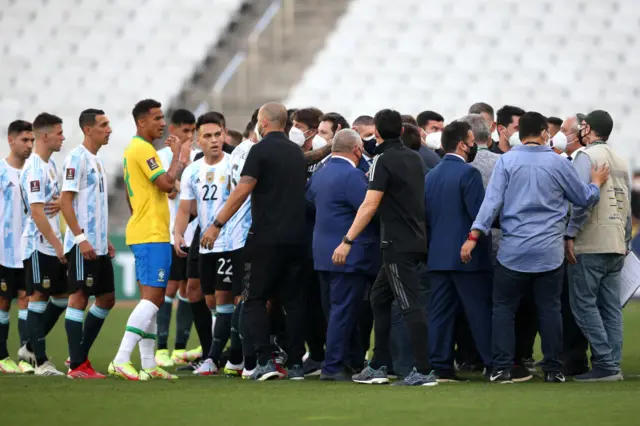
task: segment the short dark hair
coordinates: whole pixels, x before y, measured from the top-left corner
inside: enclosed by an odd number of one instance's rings
[[[250,134],[254,129],[254,127],[250,121],[245,127],[245,129],[242,133],[242,135],[244,138],[248,138]]]
[[[203,114],[199,116],[196,122],[196,131],[203,125],[208,124],[218,124],[221,128],[225,128],[225,119],[222,113],[214,111],[210,111]]]
[[[228,130],[227,133],[237,144],[241,143],[243,139],[243,134],[235,130]]]
[[[310,128],[308,129],[317,129],[321,120],[319,118],[323,116],[323,112],[318,109],[313,107],[297,109],[292,115],[291,119],[299,122],[304,124]]]
[[[471,114],[478,114],[485,113],[489,114],[492,118],[493,119],[495,119],[495,113],[493,107],[487,103],[483,102],[477,102],[470,106],[468,113]]]
[[[454,121],[449,124],[445,126],[442,133],[441,142],[443,150],[447,153],[455,152],[459,142],[466,140],[468,133],[471,129],[471,127],[467,122],[463,121]]]
[[[91,127],[96,124],[96,117],[99,115],[105,115],[105,111],[98,109],[87,109],[82,111],[79,117],[79,127],[82,129],[87,126]]]
[[[33,127],[31,123],[23,120],[16,120],[12,122],[11,122],[8,127],[8,133],[9,135],[13,135],[18,134],[22,132],[29,132],[33,131]]]
[[[420,128],[424,128],[429,121],[444,122],[444,117],[438,113],[433,111],[427,110],[419,113],[416,119],[417,120],[417,124]]]
[[[524,114],[520,117],[519,128],[519,136],[521,141],[528,137],[537,137],[541,135],[543,131],[548,130],[548,125],[547,118],[541,114],[537,112],[529,111]]]
[[[362,115],[360,116],[354,120],[353,125],[354,126],[358,126],[362,125],[369,126],[374,125],[374,120],[372,116],[366,115]]]
[[[402,116],[402,120],[403,124],[410,124],[417,127],[418,125],[416,120],[412,115],[408,114],[403,114]]]
[[[171,115],[171,124],[177,126],[181,126],[186,124],[190,125],[191,124],[195,124],[196,119],[193,113],[188,110],[184,109],[176,109]]]
[[[328,121],[332,123],[332,131],[334,134],[337,130],[339,124],[342,129],[348,129],[350,128],[349,124],[345,118],[341,114],[332,112],[321,115],[319,122]]]
[[[144,99],[136,103],[132,111],[133,117],[136,122],[141,118],[150,112],[151,109],[157,108],[161,108],[161,103],[155,100],[151,99]]]
[[[383,140],[400,138],[402,131],[402,118],[400,112],[390,109],[384,109],[377,112],[374,118],[375,127],[378,133]]]
[[[258,120],[259,108],[255,109],[251,117],[251,119],[249,123],[249,126],[252,128],[249,130],[253,131],[256,125]]]
[[[563,121],[563,120],[557,117],[551,116],[546,118],[548,119],[547,120],[548,124],[553,125],[560,127],[562,125]]]
[[[62,120],[60,117],[44,112],[38,115],[34,120],[32,126],[35,131],[40,130],[51,127],[58,124],[62,124]]]
[[[404,131],[401,137],[403,144],[407,147],[413,150],[418,151],[421,145],[421,135],[420,131],[418,127],[412,124],[408,123],[404,123],[403,126]]]
[[[506,105],[497,111],[497,121],[496,119],[497,124],[506,127],[511,124],[513,120],[513,116],[521,117],[525,114],[524,110],[520,108],[515,106]]]

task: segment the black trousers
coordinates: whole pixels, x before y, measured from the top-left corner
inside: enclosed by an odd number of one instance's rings
[[[303,265],[306,255],[305,246],[281,245],[266,245],[260,246],[252,245],[249,254],[252,263],[250,280],[243,311],[243,335],[249,336],[249,341],[253,342],[260,365],[265,365],[271,357],[271,349],[269,335],[269,319],[267,313],[266,304],[269,299],[273,299],[283,307],[286,315],[286,339],[284,343],[284,347],[288,354],[288,366],[301,365],[305,349],[304,343],[306,295],[306,287],[302,279]]]
[[[533,355],[533,349],[538,331],[539,327],[538,320],[538,313],[534,296],[533,289],[530,288],[525,290],[518,309],[515,316],[515,364],[523,366],[525,360],[531,359]]]
[[[314,269],[313,259],[306,259],[303,268],[303,281],[299,284],[307,286],[307,305],[305,315],[305,339],[309,350],[310,358],[315,361],[324,361],[327,326],[327,320],[324,313],[321,286],[318,274]]]
[[[420,373],[427,374],[431,369],[428,358],[429,354],[427,341],[428,337],[427,323],[419,296],[418,287],[417,264],[422,261],[421,255],[417,253],[394,253],[385,248],[383,252],[383,265],[372,287],[370,298],[374,320],[375,346],[371,366],[377,369],[383,366],[391,367],[392,363],[390,351],[391,317],[392,302],[396,299],[408,332],[412,351],[414,366]]]
[[[589,370],[589,366],[587,354],[588,342],[581,330],[576,323],[575,318],[572,312],[569,299],[569,284],[567,270],[567,266],[565,263],[564,268],[564,273],[563,286],[561,298],[561,305],[563,328],[563,348],[561,358],[563,365],[563,371],[565,375],[575,375],[584,373]]]

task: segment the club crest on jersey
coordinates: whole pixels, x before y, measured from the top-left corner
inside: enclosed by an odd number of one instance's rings
[[[88,287],[92,287],[94,283],[94,279],[93,279],[92,275],[89,275],[86,280],[86,286]]]
[[[148,166],[152,171],[159,168],[159,166],[155,158],[153,157],[148,159],[147,158],[146,162]]]
[[[66,171],[66,180],[74,180],[75,176],[75,169],[73,168],[68,168]]]
[[[101,173],[102,173],[102,169],[100,163],[98,163],[96,164],[98,172]]]
[[[3,279],[4,280],[0,281],[0,290],[4,292],[6,292],[8,288],[7,285],[6,281]]]
[[[226,178],[225,175],[221,175],[219,179],[219,180],[222,185],[224,183]]]
[[[50,288],[51,284],[51,282],[49,278],[47,277],[45,277],[42,282],[42,286],[45,290],[46,289]]]
[[[165,280],[165,270],[161,268],[161,269],[158,270],[158,282],[164,282]]]
[[[207,172],[206,175],[206,180],[209,184],[213,183],[215,175],[214,176],[214,172]]]
[[[40,192],[40,181],[38,180],[34,180],[36,181],[30,181],[30,192],[34,193],[35,192]]]

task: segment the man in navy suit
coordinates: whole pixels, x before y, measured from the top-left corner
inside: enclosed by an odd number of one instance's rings
[[[320,380],[351,380],[345,370],[346,362],[354,339],[357,317],[368,281],[370,276],[376,274],[380,267],[379,239],[374,225],[370,223],[359,236],[352,241],[351,254],[344,265],[335,265],[332,260],[334,250],[342,241],[355,218],[357,212],[365,197],[368,187],[368,183],[364,173],[356,167],[363,155],[363,145],[356,131],[345,129],[336,133],[332,147],[332,156],[325,166],[318,170],[313,176],[307,191],[307,200],[314,204],[316,209],[313,244],[314,268],[327,276],[330,283],[330,305],[327,332],[325,361]]]
[[[492,284],[491,237],[480,237],[472,261],[465,264],[461,260],[460,247],[468,238],[470,228],[483,202],[484,192],[481,173],[470,164],[474,159],[478,149],[470,125],[461,121],[455,121],[445,127],[442,136],[442,146],[446,153],[442,161],[427,176],[425,182],[425,207],[428,242],[428,267],[431,283],[431,297],[428,311],[430,360],[440,382],[461,380],[454,371],[454,330],[458,309],[462,306],[468,318],[472,334],[485,366],[491,365]]]

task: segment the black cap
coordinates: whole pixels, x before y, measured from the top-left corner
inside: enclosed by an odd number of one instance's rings
[[[605,140],[607,140],[611,133],[613,128],[613,120],[609,113],[603,110],[596,110],[591,112],[584,117],[584,121],[601,137]]]

